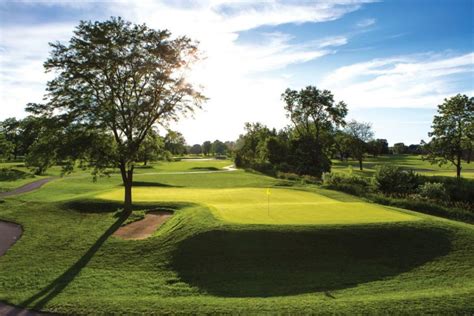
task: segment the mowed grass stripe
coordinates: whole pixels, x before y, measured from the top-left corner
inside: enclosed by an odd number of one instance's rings
[[[310,192],[278,188],[271,189],[270,204],[264,188],[207,189],[201,188],[164,188],[140,187],[133,190],[135,202],[189,202],[207,205],[218,219],[231,223],[246,224],[295,225],[351,224],[362,224],[388,222],[411,221],[419,219],[418,217],[404,213],[394,208],[363,202],[343,202],[318,194]],[[99,194],[97,198],[109,200],[121,200],[123,196],[123,189],[118,189],[105,193]]]

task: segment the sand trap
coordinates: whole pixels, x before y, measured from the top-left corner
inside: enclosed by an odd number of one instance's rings
[[[22,229],[20,225],[14,223],[8,222],[0,221],[0,256],[4,255],[9,248],[20,238],[22,233]]]
[[[128,240],[140,240],[145,239],[149,237],[165,222],[174,214],[172,212],[164,211],[153,211],[145,214],[145,218],[141,220],[131,223],[125,226],[119,228],[113,235],[120,238]]]

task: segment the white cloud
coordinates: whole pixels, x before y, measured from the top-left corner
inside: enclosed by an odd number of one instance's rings
[[[174,35],[186,35],[200,42],[200,48],[206,57],[196,68],[192,75],[192,80],[203,85],[210,100],[202,112],[197,113],[194,120],[185,119],[177,126],[191,142],[198,142],[208,138],[234,139],[246,121],[261,121],[272,126],[282,126],[286,123],[279,95],[288,85],[291,74],[269,75],[269,71],[282,69],[291,64],[306,62],[334,52],[337,47],[347,43],[347,38],[341,36],[313,40],[301,43],[294,43],[294,39],[287,34],[279,33],[262,34],[262,41],[255,43],[246,43],[239,40],[239,33],[263,26],[272,26],[289,23],[321,22],[335,20],[359,8],[361,4],[371,0],[340,0],[305,2],[265,1],[258,2],[238,1],[190,1],[164,2],[147,0],[139,1],[128,1],[102,2],[104,20],[111,15],[118,15],[137,23],[145,23],[153,28],[170,29]],[[43,73],[42,64],[48,56],[48,41],[68,40],[75,25],[44,24],[40,26],[22,27],[5,27],[1,29],[0,44],[3,52],[0,61],[0,78],[1,118],[20,114],[26,102],[41,102],[44,86],[49,77]],[[72,11],[94,4],[83,0],[80,5],[58,0],[47,4],[69,6]],[[37,5],[47,3],[40,1],[25,1]]]
[[[460,93],[473,94],[472,87],[470,91],[459,91],[457,85],[451,84],[452,76],[467,75],[472,77],[474,72],[474,52],[458,56],[435,56],[431,54],[398,57],[382,59],[376,59],[368,62],[364,62],[338,68],[322,80],[321,85],[326,88],[331,89],[339,99],[346,100],[351,107],[397,107],[430,108],[434,107],[447,97]]]
[[[372,18],[369,18],[361,20],[355,25],[358,27],[363,28],[368,27],[375,24],[376,23],[376,19]]]

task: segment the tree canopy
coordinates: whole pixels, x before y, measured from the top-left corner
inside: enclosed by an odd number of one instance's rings
[[[120,169],[125,189],[125,209],[130,210],[132,201],[131,190],[133,179],[134,165],[138,158],[140,147],[155,124],[165,125],[198,108],[205,97],[185,79],[191,65],[199,59],[197,45],[187,37],[172,38],[169,30],[153,30],[144,25],[135,25],[118,18],[112,18],[103,22],[81,21],[69,43],[63,44],[58,42],[51,44],[53,50],[44,65],[46,70],[55,73],[56,77],[47,84],[47,103],[30,108],[30,112],[56,119],[61,122],[60,126],[71,128],[87,133],[93,131],[110,136],[113,143],[112,150],[106,157],[109,162]],[[100,171],[105,165],[90,159],[93,166]],[[89,158],[83,153],[78,153],[70,158],[85,159]]]
[[[471,153],[474,146],[474,98],[459,94],[446,100],[438,106],[438,114],[433,118],[432,130],[429,134],[431,140],[425,147],[428,153],[424,158],[433,163],[437,163],[440,165],[448,163],[452,163],[456,168],[458,179],[461,175],[463,154],[466,152]]]

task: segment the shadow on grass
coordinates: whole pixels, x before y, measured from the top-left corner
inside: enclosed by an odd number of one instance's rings
[[[191,170],[195,170],[210,171],[217,171],[221,169],[214,167],[194,167],[192,168],[191,169]]]
[[[88,250],[84,254],[84,255],[62,274],[58,277],[42,290],[19,304],[21,306],[31,306],[32,309],[37,310],[41,310],[49,301],[53,299],[65,289],[77,276],[81,271],[90,261],[104,243],[121,225],[128,217],[122,212],[115,222],[110,226]],[[9,316],[17,315],[15,313],[10,313]]]
[[[362,228],[320,228],[311,231],[271,230],[238,230],[230,231],[218,230],[205,232],[183,241],[173,255],[171,266],[177,272],[182,281],[199,288],[209,294],[224,297],[264,297],[293,295],[314,292],[324,292],[356,286],[358,284],[379,280],[408,271],[450,251],[451,245],[448,233],[443,231],[420,228],[397,226],[393,227],[388,226],[368,227]]]
[[[19,170],[6,168],[1,168],[0,171],[0,181],[14,181],[22,179],[30,178],[34,178],[34,175],[30,173]]]
[[[104,200],[97,200],[73,200],[62,204],[62,208],[71,210],[83,213],[108,213],[115,212],[119,209],[123,208],[123,202]],[[160,208],[167,209],[173,209],[177,210],[191,205],[190,203],[178,202],[142,202],[138,203],[134,203],[131,210],[147,210]]]
[[[138,181],[134,181],[133,184],[134,187],[181,187],[183,186],[178,186],[166,184],[158,182],[154,182]]]

